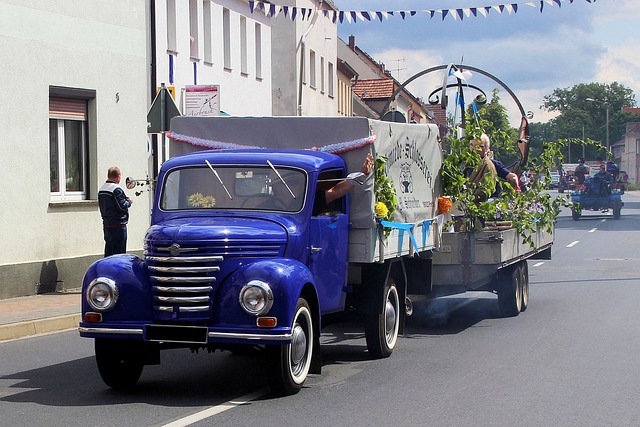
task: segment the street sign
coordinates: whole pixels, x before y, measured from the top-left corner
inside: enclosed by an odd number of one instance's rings
[[[181,114],[166,86],[163,83],[151,106],[147,115],[148,133],[162,133],[168,131],[171,118],[182,115]]]

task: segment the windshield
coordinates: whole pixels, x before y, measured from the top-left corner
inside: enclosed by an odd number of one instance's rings
[[[160,209],[167,211],[178,210],[221,209],[297,212],[303,208],[306,191],[306,173],[302,170],[275,166],[273,168],[266,164],[262,166],[247,166],[204,164],[200,166],[193,166],[173,170],[167,174],[161,196]]]

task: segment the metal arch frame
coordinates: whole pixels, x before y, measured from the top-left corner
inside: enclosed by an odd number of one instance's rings
[[[445,110],[447,106],[447,98],[446,94],[447,88],[447,82],[451,69],[460,70],[467,70],[476,72],[485,76],[493,80],[506,90],[515,102],[523,118],[528,116],[519,100],[513,91],[504,83],[500,79],[485,71],[475,67],[464,65],[449,64],[429,68],[417,73],[409,78],[396,89],[382,109],[381,114],[382,115],[388,111],[391,104],[398,94],[410,83],[418,78],[435,71],[446,69],[446,72],[443,78],[442,94],[440,102]],[[459,84],[461,84],[460,78],[458,80]]]
[[[493,80],[506,90],[517,106],[521,114],[521,121],[519,133],[518,145],[521,155],[520,161],[514,166],[517,173],[525,166],[528,160],[529,148],[529,138],[530,140],[528,118],[533,118],[533,112],[525,112],[521,103],[513,91],[503,82],[492,74],[478,68],[471,66],[451,64],[432,67],[422,71],[412,76],[399,86],[393,93],[382,109],[381,116],[388,111],[391,104],[398,94],[410,83],[422,76],[432,72],[446,69],[443,80],[440,103],[443,109],[447,109],[447,97],[446,93],[448,88],[457,86],[463,95],[461,78],[457,78],[457,83],[450,86],[447,82],[452,69],[456,70],[469,70],[480,74]],[[465,118],[465,112],[461,110],[462,119],[464,124]],[[438,90],[438,89],[430,94],[430,96]]]

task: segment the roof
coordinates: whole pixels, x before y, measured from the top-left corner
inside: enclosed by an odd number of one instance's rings
[[[359,97],[363,99],[375,99],[390,98],[394,92],[394,79],[370,79],[368,80],[358,80],[353,86],[353,92]]]

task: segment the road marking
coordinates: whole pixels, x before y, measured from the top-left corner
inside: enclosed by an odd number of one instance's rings
[[[579,243],[579,241],[574,241],[572,242],[565,247],[569,248],[572,247]]]
[[[589,233],[592,233],[596,231],[598,229],[596,228],[591,228],[593,229],[589,230]]]
[[[214,406],[164,425],[161,427],[184,427],[213,416],[238,406],[243,405],[264,395],[269,391],[264,389],[259,391],[248,394],[222,404]]]
[[[536,263],[533,265],[533,267],[537,267],[543,265],[544,263],[545,262],[541,261]]]

